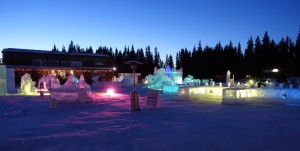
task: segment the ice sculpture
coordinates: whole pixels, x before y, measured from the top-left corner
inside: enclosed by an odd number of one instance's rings
[[[38,90],[41,91],[48,91],[48,89],[53,88],[59,88],[61,86],[60,83],[60,82],[57,77],[52,74],[49,74],[46,76],[41,77],[38,81]],[[51,83],[51,88],[50,85],[50,81]]]
[[[153,75],[149,75],[147,76],[148,82],[148,88],[155,89],[162,89],[163,87],[163,76],[165,76],[165,69],[163,68],[159,68],[161,69],[155,70],[155,74]]]
[[[83,75],[80,75],[80,79],[79,79],[72,74],[70,74],[66,82],[63,86],[56,88],[51,88],[51,98],[59,102],[69,103],[80,102],[91,102],[92,100],[93,94],[92,94],[90,86],[85,82]]]
[[[71,73],[68,77],[66,82],[65,82],[63,86],[61,86],[61,89],[68,90],[72,90],[70,91],[74,90],[77,90],[78,88],[78,78],[76,77],[72,74]]]
[[[29,73],[25,73],[21,78],[20,89],[20,93],[25,94],[29,94],[36,93],[37,91],[36,86],[35,88],[35,84],[34,80],[33,82]]]
[[[226,79],[226,83],[228,86],[229,87],[234,87],[234,73],[233,76],[232,74],[233,78],[231,78],[231,73],[229,69],[227,72]]]
[[[79,87],[80,89],[84,89],[91,90],[90,86],[86,83],[83,75],[81,73],[79,80]]]
[[[94,88],[97,88],[101,86],[101,85],[98,79],[99,79],[99,75],[95,76],[94,76],[91,78],[93,82],[91,86]]]
[[[5,95],[7,92],[7,86],[6,71],[6,67],[4,65],[0,65],[0,95]]]
[[[191,75],[188,75],[188,76],[184,78],[183,83],[187,86],[199,86],[201,84],[201,80],[199,79],[193,79],[195,78]],[[202,81],[206,84],[204,85],[210,85],[208,84],[209,80],[205,81],[205,80]]]
[[[163,90],[164,93],[177,93],[178,91],[178,87],[180,87],[176,84],[182,84],[182,69],[181,69],[177,71],[171,69],[169,65],[167,65],[166,68],[163,68],[157,69],[157,67],[154,68],[154,73],[153,75],[149,74],[147,77],[146,75],[145,84],[149,85],[147,87],[151,89],[162,90]]]

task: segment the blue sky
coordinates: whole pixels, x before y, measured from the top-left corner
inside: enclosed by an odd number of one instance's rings
[[[237,0],[71,0],[0,0],[0,49],[7,48],[22,48],[29,49],[52,50],[54,43],[61,51],[62,45],[68,46],[71,40],[75,43],[85,48],[91,46],[94,50],[100,46],[106,46],[123,50],[124,47],[134,45],[135,49],[140,48],[144,48],[149,45],[152,51],[157,47],[163,60],[166,54],[172,54],[174,58],[177,51],[185,47],[191,50],[201,40],[203,46],[213,46],[220,41],[222,45],[228,44],[231,39],[235,46],[239,41],[244,49],[246,47],[246,43],[250,36],[254,37],[259,36],[262,38],[265,31],[277,42],[283,37],[289,36],[294,42],[300,29],[300,12],[299,8],[300,4],[300,0],[253,0],[249,1]]]

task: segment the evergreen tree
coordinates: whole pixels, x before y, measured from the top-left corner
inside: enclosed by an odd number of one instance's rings
[[[137,56],[134,49],[134,47],[132,44],[131,49],[129,53],[129,60],[137,60]]]
[[[86,51],[88,53],[93,53],[93,50],[91,45]]]
[[[72,39],[69,45],[68,51],[69,53],[73,53],[76,52],[75,48],[75,44],[74,46]]]
[[[154,50],[154,66],[157,66],[155,67],[160,68],[161,67],[160,64],[160,57],[157,47],[155,47]]]
[[[168,54],[166,54],[165,65],[167,66],[169,63],[169,58]]]
[[[179,53],[178,51],[176,54],[176,69],[178,70],[182,68],[181,63],[181,59],[180,61],[181,55],[180,51]]]
[[[264,69],[271,69],[271,65],[270,63],[272,62],[273,58],[269,56],[272,54],[272,50],[270,48],[270,38],[267,31],[266,31],[262,40],[262,47],[260,56],[261,58],[261,65],[263,68]]]
[[[246,69],[245,70],[245,74],[249,75],[253,75],[255,73],[254,70],[255,65],[254,64],[254,45],[253,41],[252,36],[251,36],[248,41],[247,44],[247,48],[246,46],[244,57],[245,61],[245,65]]]
[[[144,69],[147,68],[146,60],[144,52],[145,51],[141,48],[142,49],[137,49],[137,60],[141,62],[143,64],[138,66],[140,67],[137,68],[137,72],[141,73],[142,78],[146,78],[144,77],[147,76],[149,73]]]
[[[54,46],[52,50],[53,52],[58,51],[59,51],[56,47],[55,43]]]
[[[299,31],[297,36],[295,45],[294,50],[294,68],[295,74],[296,76],[300,76],[300,69],[299,71],[300,67],[300,29],[299,27]]]
[[[265,56],[262,55],[262,46],[259,36],[257,36],[256,40],[255,38],[255,42],[254,46],[255,44],[254,52],[255,56],[254,54],[254,59],[253,59],[255,67],[254,68],[255,73],[254,74],[255,76],[259,76],[259,78],[262,74],[262,70],[265,70],[263,66],[262,67],[263,61],[263,60]]]
[[[154,68],[155,66],[153,61],[154,61],[153,55],[151,51],[150,46],[147,46],[145,50],[146,62],[145,66],[146,67],[142,68],[146,70],[146,75],[151,74],[153,74]]]
[[[62,52],[66,52],[65,46],[63,44],[62,48]]]
[[[75,52],[79,53],[83,53],[81,50],[80,46],[77,44],[76,44],[75,48]]]
[[[170,53],[168,60],[168,64],[172,70],[173,68],[174,70],[174,63],[172,55]]]

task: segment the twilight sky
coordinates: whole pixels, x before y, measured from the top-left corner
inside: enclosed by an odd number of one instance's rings
[[[61,50],[63,44],[67,48],[71,40],[77,44],[84,48],[92,46],[94,50],[100,46],[106,46],[123,50],[124,47],[134,45],[135,49],[150,46],[152,51],[157,47],[163,60],[166,54],[172,54],[174,59],[176,53],[182,48],[187,48],[190,50],[201,40],[203,48],[206,45],[213,46],[220,41],[223,47],[231,40],[235,46],[241,41],[242,49],[246,47],[247,40],[251,37],[255,38],[259,35],[261,39],[266,30],[276,43],[283,37],[289,36],[295,42],[300,26],[300,0],[200,0],[0,0],[0,49],[7,48],[22,48],[29,49],[52,50],[54,43]]]

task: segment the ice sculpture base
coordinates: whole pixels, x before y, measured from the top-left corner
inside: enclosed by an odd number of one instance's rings
[[[80,88],[78,89],[63,90],[59,89],[52,89],[50,94],[52,99],[56,100],[59,103],[73,103],[78,102],[85,103],[92,102],[93,100],[93,96],[92,92],[88,89],[80,89]]]
[[[208,86],[200,86],[198,87],[179,87],[178,92],[178,98],[181,100],[189,100],[196,101],[213,103],[232,104],[241,104],[262,103],[272,104],[295,105],[300,105],[300,89],[293,89],[271,88],[230,88],[226,87]]]

